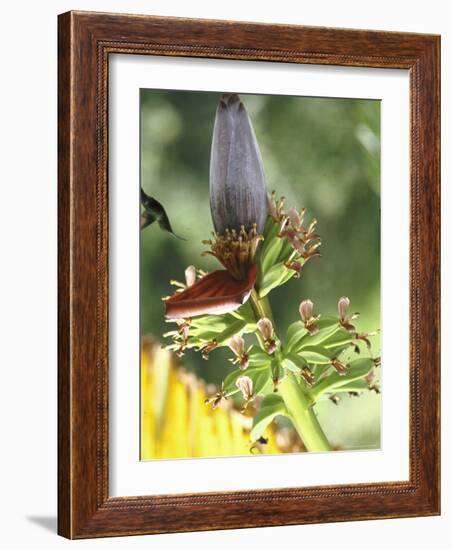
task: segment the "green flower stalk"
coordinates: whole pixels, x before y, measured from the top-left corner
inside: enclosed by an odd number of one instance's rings
[[[372,354],[370,333],[359,333],[353,322],[359,314],[349,315],[350,299],[344,295],[337,301],[337,315],[325,316],[317,313],[313,301],[308,298],[301,299],[293,322],[285,334],[280,334],[271,310],[269,296],[274,289],[300,276],[306,262],[319,255],[320,239],[316,229],[316,220],[305,223],[306,211],[291,208],[286,212],[283,200],[277,200],[275,194],[267,194],[262,160],[254,131],[245,107],[236,94],[223,94],[217,108],[212,144],[210,171],[210,199],[212,219],[215,230],[212,239],[203,242],[210,247],[204,254],[210,254],[217,258],[223,268],[206,274],[190,265],[185,272],[185,284],[172,281],[177,290],[165,300],[165,316],[177,326],[165,335],[173,338],[168,348],[182,356],[187,350],[199,351],[206,360],[217,347],[229,347],[233,369],[224,380],[221,389],[210,402],[213,406],[233,395],[243,400],[244,409],[250,401],[258,399],[259,408],[253,420],[251,447],[262,438],[266,427],[278,417],[285,416],[291,421],[307,451],[331,451],[331,445],[316,416],[315,407],[320,400],[329,399],[337,404],[341,393],[357,393],[367,390],[380,391],[375,370],[380,364],[380,359]]]

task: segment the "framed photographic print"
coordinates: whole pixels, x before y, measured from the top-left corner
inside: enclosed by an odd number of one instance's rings
[[[77,538],[430,515],[440,514],[439,410],[439,36],[82,12],[68,12],[59,17],[59,534]]]

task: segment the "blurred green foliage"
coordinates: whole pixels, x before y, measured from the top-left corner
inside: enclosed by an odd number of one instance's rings
[[[351,299],[351,310],[362,314],[357,324],[360,330],[371,330],[380,326],[380,102],[372,100],[253,95],[242,95],[242,99],[251,117],[263,157],[268,189],[286,197],[286,206],[307,207],[307,222],[314,216],[318,221],[318,231],[322,238],[321,257],[312,259],[303,270],[302,276],[275,290],[270,297],[279,332],[298,317],[298,304],[307,297],[314,301],[316,313],[335,314],[339,296],[346,295]],[[142,231],[141,258],[141,331],[163,341],[162,334],[173,327],[164,321],[161,297],[173,293],[169,279],[184,280],[184,269],[191,264],[210,271],[219,267],[215,259],[199,255],[206,247],[200,241],[209,238],[212,227],[209,204],[209,166],[211,139],[216,108],[220,93],[141,90],[141,181],[143,189],[164,205],[176,234],[188,240],[180,240],[153,225]],[[328,401],[318,407],[319,417],[331,439],[346,447],[378,445],[380,397],[372,392],[358,398],[344,397],[339,407]],[[231,367],[227,350],[216,350],[207,362],[194,352],[188,352],[184,359],[185,366],[209,382],[220,383]]]

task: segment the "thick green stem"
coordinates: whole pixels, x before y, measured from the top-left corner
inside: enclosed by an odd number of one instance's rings
[[[300,387],[298,382],[293,373],[288,373],[281,381],[278,387],[279,393],[283,399],[291,419],[299,435],[308,451],[330,451],[331,447],[320,425],[309,400]]]
[[[255,289],[253,289],[250,299],[250,302],[256,318],[256,320],[266,317],[270,319],[274,326],[274,321],[273,316],[269,302],[267,297],[263,298],[259,298],[259,297]]]
[[[331,447],[319,423],[312,407],[312,403],[303,391],[298,382],[294,374],[289,372],[281,381],[278,386],[279,393],[283,399],[290,418],[296,430],[308,451],[330,451]],[[260,299],[254,289],[250,298],[250,302],[257,320],[263,317],[268,317],[272,321],[276,334],[276,329],[270,305],[267,298]],[[256,333],[260,342],[263,348],[263,343],[259,333]]]

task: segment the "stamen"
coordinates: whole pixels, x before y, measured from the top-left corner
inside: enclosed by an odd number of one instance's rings
[[[224,235],[215,234],[214,240],[210,241],[202,241],[209,245],[211,249],[202,253],[213,255],[218,259],[234,278],[240,280],[246,277],[250,266],[254,259],[258,244],[264,237],[257,233],[257,225],[253,224],[252,228],[247,232],[243,224],[238,231],[235,229],[226,229]]]

